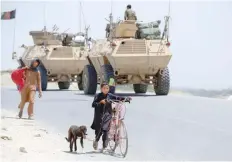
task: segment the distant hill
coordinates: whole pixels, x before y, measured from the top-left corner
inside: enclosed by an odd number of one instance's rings
[[[182,89],[178,89],[181,91],[192,94],[192,95],[197,96],[207,97],[214,98],[226,98],[232,95],[232,88],[225,89],[219,90],[213,90],[197,89],[191,89],[184,88]]]
[[[172,90],[170,91],[175,92],[182,92],[182,94],[190,94],[194,96],[208,97],[213,98],[227,98],[232,95],[232,88],[225,89],[219,90],[211,90],[199,89],[183,88],[176,88],[174,87],[170,89]],[[133,85],[127,85],[123,86],[119,86],[119,89],[128,90],[133,90]],[[153,87],[152,85],[149,85],[148,90],[148,92],[154,92]]]

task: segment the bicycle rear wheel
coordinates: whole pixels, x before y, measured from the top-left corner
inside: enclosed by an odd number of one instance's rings
[[[119,141],[119,145],[121,153],[123,157],[126,157],[128,150],[128,138],[127,131],[125,125],[123,121],[122,120],[120,126],[119,131],[120,135],[118,136],[120,136]]]
[[[110,127],[109,140],[108,144],[112,152],[113,151],[114,152],[117,146],[117,142],[116,135],[118,131],[117,127],[116,122],[117,121],[113,120],[112,119]]]

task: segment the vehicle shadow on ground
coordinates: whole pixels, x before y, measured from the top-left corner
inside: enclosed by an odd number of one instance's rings
[[[81,93],[75,93],[75,95],[85,96],[90,97],[94,97],[95,95],[96,94],[92,95]]]
[[[7,90],[12,91],[19,91],[15,88],[7,88]]]
[[[140,97],[145,97],[156,96],[156,94],[145,94],[139,93],[141,94],[137,93],[138,94],[132,93],[115,93],[115,95],[122,96],[127,96]]]
[[[128,93],[115,93],[115,95],[120,96],[124,96],[128,97],[126,96],[137,97],[145,97],[158,96],[155,94],[142,94]],[[87,95],[83,93],[79,94],[81,93],[75,93],[75,95],[82,95],[92,97],[96,96],[94,95]]]
[[[49,91],[56,91],[54,92],[61,91],[61,92],[64,91],[79,91],[77,90],[64,89],[63,90],[57,89],[48,89],[44,92]]]
[[[56,98],[52,99],[44,99],[41,101],[46,102],[77,102],[81,101],[83,102],[87,102],[90,100],[85,99],[81,99],[69,98],[71,99],[67,98],[66,99],[60,98]]]
[[[67,90],[53,89],[48,89],[45,91],[42,92],[54,92],[52,91],[56,92],[61,91],[59,92],[66,91],[79,91],[77,90],[71,90],[67,89]],[[18,91],[18,90],[13,88],[9,88],[8,90],[13,91]]]
[[[60,91],[60,92],[64,91],[62,92],[69,91],[75,91],[73,92],[78,91],[80,90],[66,89],[61,90],[59,89],[48,89],[45,91],[42,92],[54,92],[52,91],[56,92]],[[11,87],[6,89],[9,89],[7,90],[14,91],[18,91],[17,88],[13,88]],[[38,91],[38,90],[37,89],[37,91]]]

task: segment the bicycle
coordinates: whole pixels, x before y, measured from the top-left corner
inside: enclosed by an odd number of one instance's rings
[[[122,101],[116,100],[108,100],[106,101],[112,103],[112,117],[110,125],[110,129],[108,139],[109,139],[108,144],[112,152],[116,152],[115,151],[119,144],[121,155],[125,158],[127,154],[128,150],[128,138],[127,131],[125,125],[123,121],[126,111],[126,107],[125,102],[129,102],[129,103],[131,102],[126,99]],[[122,140],[125,139],[126,147],[124,152],[122,149]]]

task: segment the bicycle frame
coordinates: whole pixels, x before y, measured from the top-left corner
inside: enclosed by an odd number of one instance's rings
[[[119,109],[123,106],[121,105],[118,104],[123,104],[125,112],[124,113],[123,115],[124,117],[126,113],[126,104],[125,104],[126,100],[121,100],[123,101],[117,100],[107,100],[113,104],[115,104],[113,109],[113,114],[111,122],[115,122],[116,127],[118,128],[120,127],[120,123],[122,122],[119,122],[125,118],[123,117],[123,119],[119,119],[120,115],[120,113],[122,110],[121,108],[121,110]],[[119,107],[116,106],[121,106]],[[112,106],[113,108],[113,105]]]
[[[114,123],[116,127],[117,130],[120,126],[120,122],[121,120],[119,119],[120,111],[122,110],[118,110],[121,108],[118,108],[119,104],[123,104],[125,107],[125,114],[126,112],[126,105],[124,105],[125,103],[125,99],[124,101],[120,101],[116,100],[117,101],[113,100],[110,100],[110,101],[112,104],[113,116],[112,117],[111,122],[115,122]],[[113,104],[114,104],[116,105],[113,106]],[[115,131],[114,134],[116,133]]]
[[[123,119],[125,115],[126,113],[126,106],[125,103],[127,101],[123,100],[125,101],[112,101],[110,102],[115,104],[117,105],[112,106],[113,112],[113,116],[111,120],[109,136],[110,136],[109,140],[109,145],[112,151],[114,152],[118,145],[120,146],[120,149],[123,156],[124,157],[126,156],[128,147],[128,143],[127,132],[123,132],[126,133],[126,137],[125,137],[127,141],[126,144],[126,150],[123,154],[121,148],[121,139],[122,139],[120,131],[121,126],[123,125],[124,129],[125,127],[123,123]],[[125,106],[125,107],[123,107],[125,110],[125,114],[124,112],[123,118],[120,115],[120,111],[122,111],[122,108],[121,106]]]

